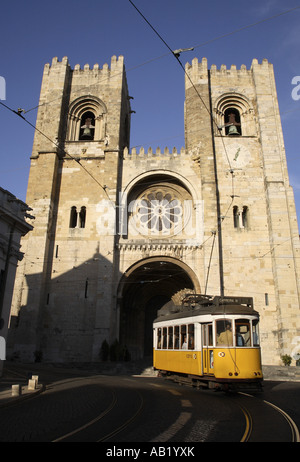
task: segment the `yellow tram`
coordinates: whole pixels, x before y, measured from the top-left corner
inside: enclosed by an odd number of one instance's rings
[[[224,297],[192,294],[185,297],[181,305],[177,306],[170,302],[165,305],[159,312],[153,324],[154,341],[153,346],[153,367],[164,375],[190,382],[195,385],[205,384],[210,388],[232,389],[249,388],[260,389],[263,377],[261,363],[261,355],[259,341],[259,314],[253,309],[253,298],[237,297]]]

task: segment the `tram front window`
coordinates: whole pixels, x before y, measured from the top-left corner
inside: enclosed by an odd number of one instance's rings
[[[252,321],[252,330],[253,346],[259,346],[259,338],[258,319]]]
[[[237,319],[235,322],[235,334],[236,346],[239,347],[250,347],[251,345],[250,325],[250,321],[247,319]]]
[[[217,320],[216,322],[217,338],[217,345],[228,346],[233,346],[232,322],[231,320],[227,320],[223,319],[221,320]]]

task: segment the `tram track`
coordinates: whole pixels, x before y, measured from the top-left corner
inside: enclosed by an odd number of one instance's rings
[[[113,397],[111,402],[107,408],[97,416],[93,419],[87,422],[76,429],[72,431],[53,440],[51,441],[54,442],[61,442],[68,439],[68,438],[72,437],[85,430],[89,427],[100,421],[103,418],[114,408],[117,402],[117,399],[115,394],[113,391]]]
[[[237,405],[242,412],[245,424],[243,433],[239,442],[245,442],[256,441],[257,437],[261,441],[266,441],[269,439],[275,442],[275,440],[272,440],[272,436],[268,430],[269,422],[261,410],[259,415],[256,407],[265,406],[275,412],[274,419],[277,419],[276,415],[283,419],[283,423],[288,424],[289,432],[289,438],[284,442],[300,442],[300,433],[296,424],[290,416],[282,409],[269,401],[258,398],[252,394],[240,391],[233,394],[231,400],[233,404]],[[248,403],[241,403],[236,401],[233,396],[250,398],[256,401],[256,406],[253,406]],[[184,381],[177,380],[177,383],[186,387],[191,387],[191,385]],[[262,428],[259,433],[258,428]],[[280,425],[283,425],[281,421]]]
[[[144,401],[142,396],[138,391],[138,393],[140,400],[140,404],[136,412],[128,419],[121,425],[96,441],[97,442],[104,442],[115,436],[119,433],[127,428],[130,424],[134,422],[135,419],[139,416],[142,411],[144,405]]]
[[[291,417],[282,409],[269,401],[255,397],[257,396],[242,392],[238,392],[235,398],[231,398],[233,403],[238,406],[242,413],[244,418],[244,426],[243,433],[239,441],[240,442],[272,441],[276,442],[276,435],[272,435],[272,426],[278,426],[285,436],[281,438],[286,442],[300,442],[300,436],[298,427]],[[112,399],[107,408],[98,415],[84,424],[73,430],[53,440],[53,442],[74,441],[84,441],[87,434],[94,434],[93,441],[98,442],[107,442],[111,440],[119,434],[129,428],[142,413],[144,406],[144,399],[141,393],[137,390],[134,391],[134,396],[131,396],[131,401],[130,411],[134,408],[132,413],[124,412],[126,414],[123,423],[115,417],[123,412],[124,401],[123,396],[118,397],[116,391],[112,390]],[[169,441],[187,422],[191,417],[190,412],[184,423],[177,421],[173,423],[171,427],[152,441]],[[186,407],[186,400],[181,400],[182,407]],[[172,394],[177,394],[181,397],[181,393],[172,391]],[[104,429],[108,430],[100,436]],[[284,429],[284,423],[289,427]],[[185,417],[184,413],[179,418]],[[115,422],[120,422],[115,427]],[[91,437],[92,436],[88,436],[88,441]],[[271,410],[271,418],[269,410]],[[108,417],[108,421],[104,420]]]
[[[20,408],[20,412],[16,413],[14,406],[5,410],[6,414],[4,431],[8,433],[7,440],[15,440],[17,433],[15,428],[24,433],[23,441],[37,440],[60,442],[107,442],[132,440],[157,442],[180,441],[206,442],[225,441],[248,442],[300,442],[298,414],[300,408],[292,406],[299,393],[297,388],[276,386],[277,396],[271,394],[268,386],[262,394],[256,395],[245,391],[223,394],[175,383],[162,381],[139,381],[132,377],[113,378],[106,376],[74,377],[64,377],[58,381],[49,380],[47,375],[48,382],[43,393],[31,401],[30,411],[25,401]],[[32,412],[33,418],[30,424],[22,427],[23,419],[27,418],[28,412]],[[278,390],[291,390],[290,399],[283,398],[283,393],[279,394]],[[10,422],[11,430],[7,429],[6,422]],[[24,377],[19,371],[15,376]],[[293,410],[289,416],[289,408]]]
[[[284,411],[277,406],[269,402],[264,400],[265,403],[274,408],[285,418],[289,425],[291,430],[292,436],[292,441],[290,442],[300,442],[300,436],[299,431],[297,426],[291,417]]]
[[[124,405],[124,400],[120,398],[115,390],[111,390],[112,394],[112,399],[107,408],[94,418],[73,430],[52,440],[52,442],[88,441],[101,442],[106,442],[117,435],[128,427],[136,420],[143,410],[144,403],[144,399],[139,391],[135,391],[138,397],[136,408],[133,414],[128,416],[125,421],[110,430],[99,437],[104,428],[108,428],[116,422],[121,421],[116,416],[121,414],[120,408]],[[113,411],[116,415],[112,415]],[[104,421],[106,417],[108,421]],[[134,407],[133,403],[132,407]]]
[[[300,435],[299,430],[296,424],[290,416],[283,410],[279,407],[272,403],[266,400],[261,400],[252,395],[243,392],[239,392],[238,395],[247,397],[256,400],[256,404],[261,403],[274,410],[277,415],[284,419],[286,424],[287,422],[290,433],[290,440],[285,442],[300,442]],[[257,418],[254,414],[253,409],[250,411],[247,406],[239,404],[239,406],[245,418],[245,429],[242,437],[240,442],[249,442],[253,436],[254,429],[259,426],[261,428],[265,428],[266,430],[267,425],[258,424]],[[265,437],[265,439],[271,438],[270,435],[265,435],[261,434],[260,437],[263,442]],[[254,435],[254,442],[256,437]]]
[[[251,414],[250,413],[248,409],[241,406],[240,407],[244,415],[246,422],[245,430],[240,442],[248,442],[251,436],[253,423]]]

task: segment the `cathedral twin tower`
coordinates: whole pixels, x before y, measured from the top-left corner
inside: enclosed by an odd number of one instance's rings
[[[60,62],[56,58],[44,68],[26,201],[32,210],[34,228],[22,241],[23,260],[18,269],[12,306],[8,346],[10,353],[30,362],[39,353],[45,361],[59,362],[78,361],[98,361],[103,340],[111,343],[116,339],[128,349],[132,359],[150,355],[152,350],[152,322],[158,310],[167,302],[187,292],[253,297],[255,309],[260,313],[263,364],[279,364],[281,354],[291,354],[292,344],[300,333],[299,298],[299,235],[292,188],[289,181],[272,64],[265,60],[260,64],[254,59],[250,68],[207,67],[206,58],[186,65],[185,100],[185,148],[180,151],[165,149],[129,150],[131,108],[123,57],[112,57],[110,65],[71,69],[67,57]]]

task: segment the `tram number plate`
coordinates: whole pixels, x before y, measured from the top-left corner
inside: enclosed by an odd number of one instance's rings
[[[194,354],[189,353],[191,354],[186,354],[186,358],[189,359],[197,359],[197,354],[194,353]]]

